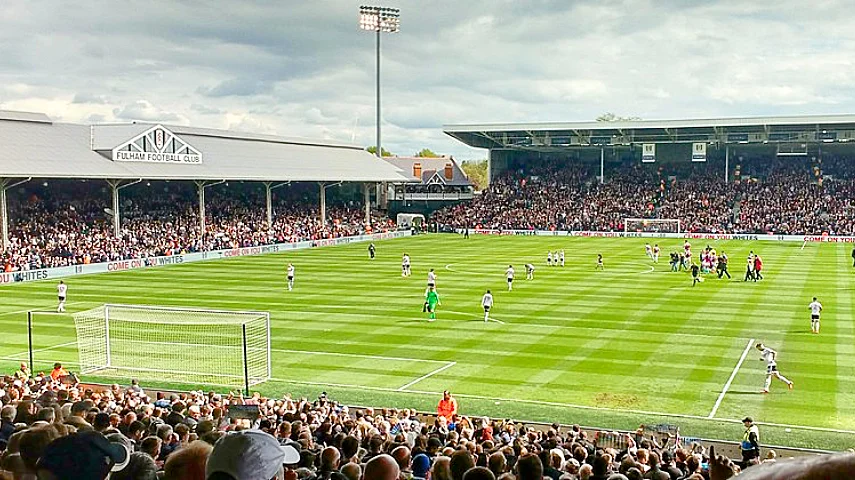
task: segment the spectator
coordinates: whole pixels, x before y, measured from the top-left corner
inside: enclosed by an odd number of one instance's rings
[[[448,457],[442,456],[435,459],[432,466],[431,471],[431,480],[452,480],[452,477],[450,465],[450,458]]]
[[[426,480],[430,478],[430,471],[431,463],[429,458],[427,455],[422,453],[413,457],[412,466],[413,480]]]
[[[157,466],[151,456],[141,452],[135,452],[130,455],[130,459],[127,466],[123,469],[110,475],[110,480],[158,480],[157,471]]]
[[[496,478],[492,472],[488,469],[484,467],[473,467],[466,472],[461,480],[496,480]]]
[[[80,400],[71,404],[70,412],[70,416],[66,418],[65,423],[72,426],[78,430],[78,431],[93,430],[92,426],[85,418],[90,409],[94,407],[94,403],[90,400]]]
[[[463,476],[467,471],[475,466],[475,462],[470,453],[466,450],[458,450],[453,452],[450,458],[450,467],[452,478],[454,480],[463,480]]]
[[[516,464],[518,475],[518,480],[543,480],[543,466],[541,461],[535,454],[525,454],[518,460]]]
[[[363,475],[363,480],[398,480],[400,472],[397,462],[389,455],[383,454],[373,458],[366,463]]]
[[[205,480],[206,476],[206,467],[207,461],[213,449],[212,446],[202,441],[197,440],[178,450],[168,457],[164,465],[164,471],[163,480]]]

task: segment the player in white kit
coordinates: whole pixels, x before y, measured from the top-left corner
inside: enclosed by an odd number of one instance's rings
[[[287,268],[287,283],[288,291],[292,291],[294,283],[294,281],[295,267],[290,262]]]
[[[656,243],[653,248],[653,255],[652,257],[653,263],[658,263],[660,252],[660,247]]]
[[[410,275],[410,259],[409,255],[405,253],[403,256],[402,261],[402,277],[406,277]]]
[[[647,244],[645,244],[645,250],[646,256],[652,260],[653,259],[653,255],[652,248],[649,243]]]
[[[508,291],[512,291],[512,286],[515,272],[512,265],[509,265],[509,266],[505,273],[506,273],[507,282],[508,286]]]
[[[62,281],[60,281],[57,287],[58,299],[58,303],[57,312],[61,313],[65,312],[65,305],[67,296],[67,292],[68,286]]]
[[[427,281],[427,286],[428,288],[435,287],[436,285],[436,275],[433,268],[428,272]]]
[[[553,258],[552,253],[551,251],[548,251],[547,256],[547,264],[548,266],[552,266],[552,262]]]
[[[756,348],[761,351],[761,356],[760,360],[767,362],[767,370],[763,393],[769,393],[769,389],[771,382],[773,376],[787,384],[789,389],[792,390],[794,386],[793,382],[786,378],[778,372],[776,360],[777,352],[774,350],[765,346],[761,343],[757,343]]]
[[[813,301],[809,304],[809,308],[811,311],[811,331],[815,334],[819,334],[820,330],[820,313],[822,310],[822,304],[818,302],[816,297],[813,297]]]
[[[526,271],[526,279],[529,280],[533,280],[533,273],[535,269],[534,265],[530,263],[529,263],[525,265]]]
[[[559,263],[561,267],[564,267],[565,265],[565,253],[563,249],[559,251]]]
[[[484,309],[485,314],[484,319],[485,323],[489,321],[489,312],[493,304],[493,297],[490,290],[488,289],[482,298],[482,305]]]

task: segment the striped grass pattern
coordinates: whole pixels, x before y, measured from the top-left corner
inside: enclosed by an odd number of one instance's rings
[[[270,311],[273,380],[257,388],[267,394],[317,395],[323,389],[348,402],[432,409],[442,389],[454,391],[464,413],[593,424],[611,428],[632,428],[639,423],[663,421],[685,425],[697,436],[739,437],[738,419],[748,415],[768,424],[773,438],[781,443],[831,448],[845,447],[855,429],[855,338],[852,321],[853,275],[849,246],[837,245],[734,241],[708,242],[730,256],[731,281],[710,276],[693,288],[689,274],[669,272],[668,252],[682,247],[682,240],[663,240],[661,262],[656,266],[644,255],[644,239],[596,239],[561,237],[506,237],[427,235],[377,243],[377,259],[368,260],[367,243],[67,279],[71,312],[107,303],[120,303]],[[52,281],[0,287],[1,366],[8,372],[27,355],[25,310],[55,308],[55,286]],[[72,317],[45,313],[35,315],[36,369],[46,369],[57,359],[73,366],[77,358]],[[766,343],[779,352],[779,369],[796,383],[793,392],[774,382],[770,396],[761,394],[766,367],[752,347],[740,367],[733,372],[750,338]],[[431,324],[422,309],[428,269],[436,269],[441,306]],[[741,281],[749,249],[763,256],[765,279],[757,283]],[[815,295],[824,306],[821,335],[810,334],[808,304]],[[496,296],[492,322],[484,323],[480,300],[487,288]],[[565,249],[566,267],[547,267],[546,252]],[[413,276],[402,279],[399,262],[404,251],[412,256]],[[295,290],[288,293],[283,275],[289,261],[296,266]],[[504,273],[510,263],[518,273],[512,293],[507,291]],[[187,359],[214,354],[203,347],[185,347]],[[524,263],[536,265],[534,280],[526,281]],[[594,271],[598,252],[604,256],[605,272]],[[695,241],[692,250],[697,254],[707,243]]]

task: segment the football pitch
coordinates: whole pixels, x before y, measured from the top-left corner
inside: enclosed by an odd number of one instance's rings
[[[708,244],[729,255],[732,281],[710,275],[694,288],[688,272],[669,272],[668,252],[681,248],[683,240],[663,239],[660,263],[654,266],[644,253],[645,239],[546,237],[425,235],[377,243],[377,259],[368,260],[367,243],[70,278],[68,311],[72,312],[112,303],[270,311],[273,380],[254,388],[266,394],[317,396],[322,390],[348,404],[433,409],[443,389],[454,392],[463,414],[573,423],[608,428],[633,429],[642,422],[679,424],[686,435],[736,440],[742,435],[740,419],[748,414],[764,424],[765,443],[835,449],[855,446],[855,338],[852,312],[855,278],[849,245],[734,241],[692,241],[695,256]],[[3,372],[11,372],[27,355],[26,311],[55,309],[55,281],[0,286],[0,359]],[[34,322],[35,369],[47,371],[54,360],[74,367],[78,359],[71,315],[38,313]],[[762,342],[777,350],[779,371],[796,383],[793,391],[774,379],[769,396],[761,393],[766,370],[753,343]],[[435,268],[441,304],[431,324],[422,309],[428,269]],[[763,256],[765,280],[755,283],[742,281],[749,249]],[[808,304],[815,295],[824,306],[821,335],[810,334]],[[480,301],[487,288],[494,293],[493,321],[485,323]],[[565,249],[566,267],[547,267],[546,252]],[[295,289],[288,293],[283,275],[288,261],[296,266]],[[406,252],[412,257],[412,277],[401,278],[401,255]],[[508,293],[504,273],[510,263],[517,273],[513,291]],[[525,262],[535,264],[534,280],[525,280]],[[604,256],[605,271],[594,271],[598,252]]]

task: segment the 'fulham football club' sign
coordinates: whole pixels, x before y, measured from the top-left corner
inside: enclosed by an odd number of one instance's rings
[[[112,157],[113,161],[136,162],[172,163],[185,164],[202,164],[202,156],[200,152],[167,129],[160,125],[156,125],[112,150]]]

